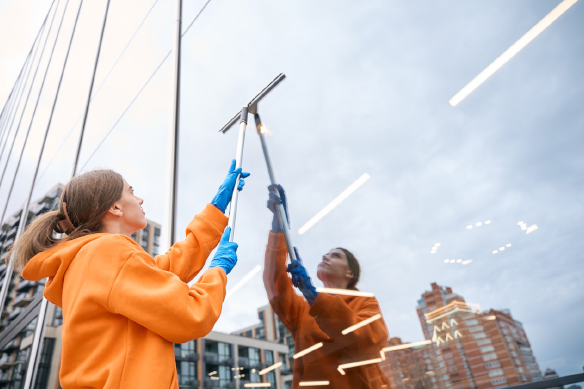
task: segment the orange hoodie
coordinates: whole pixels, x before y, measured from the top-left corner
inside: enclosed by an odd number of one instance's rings
[[[318,381],[329,381],[328,387],[336,389],[350,389],[391,388],[390,381],[379,367],[380,352],[387,344],[389,336],[383,317],[346,334],[341,333],[346,329],[376,315],[381,313],[377,300],[373,297],[335,296],[320,292],[311,307],[303,297],[296,294],[291,281],[286,272],[287,249],[283,234],[270,233],[265,256],[264,281],[270,303],[275,312],[291,333],[294,339],[296,354],[322,342],[321,347],[295,360],[293,374],[293,388],[297,389],[303,383]],[[341,365],[374,360],[377,362],[343,369],[344,374],[338,369]]]
[[[89,235],[63,243],[32,258],[22,272],[23,279],[38,280],[49,277],[43,294],[47,299],[63,309],[63,322],[62,333],[63,343],[59,384],[65,389],[82,388],[139,388],[143,389],[178,388],[173,343],[181,343],[204,336],[210,332],[220,315],[225,294],[227,278],[225,272],[218,267],[207,270],[198,282],[189,287],[187,283],[199,273],[212,250],[216,247],[227,224],[227,217],[213,205],[208,206],[188,224],[186,240],[177,243],[165,254],[153,258],[131,239],[123,235],[102,233]]]

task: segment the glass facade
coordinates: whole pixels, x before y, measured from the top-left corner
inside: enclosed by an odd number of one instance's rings
[[[583,264],[584,240],[584,109],[584,1],[359,1],[229,2],[184,2],[178,158],[176,194],[168,189],[172,77],[171,2],[129,0],[125,7],[111,7],[89,113],[85,127],[78,174],[104,167],[119,171],[143,201],[147,220],[122,230],[154,258],[185,238],[187,244],[141,269],[157,276],[138,296],[150,299],[146,307],[135,305],[147,318],[168,319],[161,312],[182,308],[207,330],[195,339],[164,337],[175,321],[154,336],[189,342],[166,345],[168,358],[174,350],[175,363],[160,364],[176,371],[180,388],[220,387],[241,389],[258,382],[278,389],[306,387],[314,381],[331,388],[360,387],[403,389],[491,389],[552,382],[581,373],[584,356]],[[6,303],[0,310],[0,389],[22,386],[35,325],[33,320],[44,292],[57,303],[44,280],[7,279],[6,257],[20,227],[59,205],[61,191],[70,178],[87,97],[92,57],[79,48],[95,48],[104,2],[83,2],[81,22],[52,119],[49,115],[65,50],[56,50],[47,82],[25,75],[48,64],[47,52],[26,63],[27,54],[37,52],[21,39],[42,30],[49,49],[57,30],[39,27],[49,8],[70,27],[72,12],[65,13],[65,2],[6,1],[27,9],[5,6],[0,13],[0,31],[20,31],[0,51],[0,206],[0,281],[6,288]],[[251,174],[231,209],[237,210],[235,242],[239,259],[227,277],[208,269],[227,219],[211,203],[241,142],[237,112],[255,96],[263,100],[251,102],[241,166]],[[36,387],[56,388],[62,341],[67,332],[63,310],[50,306]],[[67,284],[80,256],[53,281],[64,279],[62,302],[73,301]],[[51,125],[37,178],[31,175],[48,120]],[[171,242],[168,214],[170,194],[178,205]],[[287,78],[266,95],[258,94],[282,70]],[[86,271],[83,285],[100,285],[96,271]],[[110,315],[108,303],[96,304],[96,318]],[[123,303],[136,289],[122,287],[116,303]],[[56,217],[45,226],[47,235],[54,234]],[[219,129],[235,116],[234,125],[219,135]],[[32,202],[20,215],[33,183]],[[127,209],[123,220],[143,215]],[[211,300],[212,312],[196,307]],[[281,187],[267,189],[276,176]],[[18,63],[27,64],[19,79]],[[91,195],[108,187],[97,185]],[[157,298],[172,290],[172,298]],[[91,270],[110,269],[106,263]],[[61,35],[59,49],[68,42]]]

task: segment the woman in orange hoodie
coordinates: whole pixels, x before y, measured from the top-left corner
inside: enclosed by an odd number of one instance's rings
[[[74,177],[64,188],[58,210],[46,213],[33,221],[11,249],[10,258],[16,271],[21,271],[24,279],[41,280],[48,277],[44,294],[47,299],[63,309],[62,349],[60,383],[63,389],[84,388],[179,388],[177,378],[173,343],[182,343],[209,334],[220,314],[226,290],[227,275],[235,265],[237,244],[229,242],[230,229],[226,227],[228,221],[224,213],[233,192],[238,174],[245,178],[250,174],[235,170],[235,161],[212,202],[187,225],[186,239],[173,245],[165,254],[152,258],[130,236],[147,225],[142,206],[143,200],[134,195],[132,187],[117,173],[110,170],[96,170]],[[218,249],[206,272],[192,286],[187,285],[202,269],[208,256],[219,243]],[[245,184],[240,180],[239,191]]]
[[[268,207],[274,215],[265,256],[264,282],[270,303],[275,312],[291,333],[294,339],[296,354],[301,354],[294,360],[293,387],[321,384],[335,389],[390,388],[390,382],[377,364],[386,357],[381,351],[387,344],[389,335],[377,301],[374,297],[365,297],[317,292],[296,250],[297,259],[286,267],[287,248],[277,216],[276,205],[282,202],[287,209],[284,191],[281,186],[271,185]],[[327,288],[350,290],[356,291],[360,275],[360,264],[350,251],[344,248],[334,248],[324,255],[317,269],[317,276]],[[294,293],[293,285],[303,293],[304,298]],[[365,321],[359,328],[352,327]]]

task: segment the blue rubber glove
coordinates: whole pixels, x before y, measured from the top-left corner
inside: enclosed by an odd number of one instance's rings
[[[251,174],[246,172],[242,172],[242,168],[235,169],[236,161],[233,159],[227,176],[224,181],[219,188],[217,193],[211,202],[211,204],[215,206],[224,213],[231,200],[237,178],[241,174],[241,178],[239,181],[238,190],[241,191],[246,182],[242,179],[247,177]]]
[[[312,305],[319,293],[316,290],[306,269],[303,265],[297,249],[295,246],[294,248],[297,259],[292,261],[287,267],[287,271],[291,274],[292,278],[292,282],[294,286],[298,288],[302,293],[310,305]]]
[[[222,237],[219,243],[218,248],[208,268],[221,267],[228,275],[235,265],[237,261],[237,257],[236,252],[238,247],[237,243],[233,242],[229,242],[229,239],[231,231],[231,227],[227,227],[224,232]]]
[[[290,225],[285,191],[281,185],[273,184],[268,187],[269,193],[269,197],[267,205],[268,209],[273,213],[272,226],[272,232],[277,233],[282,233],[283,231],[279,221],[277,207],[278,204],[283,204],[285,212],[288,225]]]

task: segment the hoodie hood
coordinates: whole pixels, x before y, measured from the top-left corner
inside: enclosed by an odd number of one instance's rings
[[[83,247],[93,241],[110,234],[106,233],[95,233],[61,243],[54,247],[40,253],[33,257],[26,265],[21,274],[23,278],[32,281],[38,281],[48,277],[48,280],[45,285],[44,295],[49,301],[62,308],[62,295],[64,276],[70,264]]]

